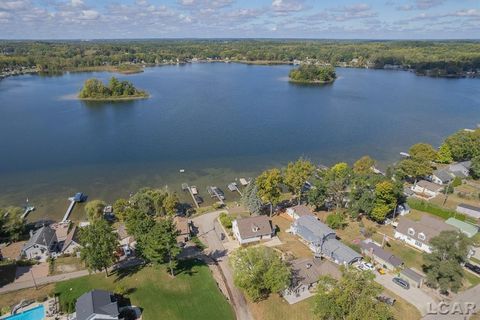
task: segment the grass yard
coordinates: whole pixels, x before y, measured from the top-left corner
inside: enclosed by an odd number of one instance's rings
[[[72,272],[78,271],[84,269],[85,269],[85,267],[83,263],[80,259],[81,258],[73,257],[59,257],[55,259],[54,264],[54,270],[51,274],[53,275]]]
[[[282,241],[282,245],[275,247],[282,251],[290,254],[297,258],[313,257],[313,255],[309,248],[305,244],[301,243],[297,237],[290,233],[288,233],[284,230],[290,229],[291,221],[287,219],[280,216],[274,216],[272,219],[273,225],[277,225],[279,229],[277,233],[278,238]]]
[[[464,281],[464,288],[467,289],[468,289],[477,285],[480,284],[480,277],[466,270],[464,270],[464,276],[465,274]]]
[[[422,252],[421,252],[409,247],[403,243],[398,241],[390,240],[385,247],[385,249],[392,253],[396,256],[403,260],[407,267],[412,267],[416,269],[421,271],[423,262],[423,256]]]
[[[43,301],[47,296],[53,296],[55,285],[53,284],[41,285],[38,289],[31,288],[19,290],[14,292],[6,293],[0,295],[0,308],[7,306],[13,306],[19,303],[22,299],[29,300]]]
[[[210,273],[208,266],[198,261],[185,261],[180,267],[184,270],[174,278],[169,277],[164,266],[156,267],[146,267],[139,269],[120,270],[118,273],[106,278],[104,274],[97,274],[57,283],[55,290],[59,296],[61,305],[74,301],[82,294],[96,288],[114,291],[117,286],[124,286],[130,293],[128,297],[132,304],[143,309],[143,319],[147,320],[166,319],[196,319],[200,320],[221,319],[234,319],[233,310],[218,288]]]
[[[393,314],[395,319],[402,319],[417,320],[422,318],[420,312],[415,307],[392,292],[388,290],[384,290],[385,294],[389,296],[396,299],[396,301],[392,309]]]

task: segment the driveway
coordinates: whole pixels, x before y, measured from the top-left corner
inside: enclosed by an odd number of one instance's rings
[[[407,290],[395,284],[392,280],[394,276],[389,274],[383,275],[375,274],[375,281],[402,298],[417,308],[420,312],[422,316],[426,315],[430,304],[434,304],[435,300],[421,289],[412,286]]]
[[[237,320],[252,320],[253,318],[248,308],[247,303],[243,294],[233,283],[233,275],[228,263],[228,250],[226,250],[221,240],[220,235],[222,232],[217,220],[218,215],[225,210],[221,210],[202,215],[193,219],[194,225],[199,228],[199,232],[198,236],[208,245],[208,251],[211,257],[217,261],[225,279],[225,284],[231,297],[230,298],[235,311]]]

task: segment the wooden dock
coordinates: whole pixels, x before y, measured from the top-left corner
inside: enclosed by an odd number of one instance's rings
[[[209,186],[208,188],[207,186],[207,191],[210,195],[213,198],[217,198],[221,204],[225,204],[224,200],[225,198],[224,196],[218,188],[218,187],[213,186]]]
[[[241,197],[242,196],[243,196],[242,192],[240,191],[236,182],[233,182],[229,184],[228,183],[227,187],[231,192],[235,192],[235,191],[239,193]]]
[[[69,197],[70,203],[70,205],[69,205],[65,214],[61,222],[64,222],[68,220],[69,216],[71,213],[74,207],[76,202],[72,196],[70,199]]]
[[[196,208],[200,208],[199,203],[198,203],[194,193],[192,190],[192,187],[185,183],[183,183],[182,186],[182,190],[187,191],[188,191],[191,196],[194,203],[196,207]]]
[[[27,215],[31,212],[35,210],[35,207],[33,206],[27,206],[26,205],[25,210],[21,217],[22,219],[26,218]]]

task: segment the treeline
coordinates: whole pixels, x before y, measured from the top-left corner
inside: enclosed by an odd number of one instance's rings
[[[287,63],[296,60],[307,60],[312,59],[322,63],[363,67],[382,68],[386,65],[394,65],[415,70],[419,74],[438,76],[456,76],[480,69],[480,43],[476,41],[372,41],[308,40],[136,40],[104,41],[0,41],[0,70],[22,66],[35,67],[40,71],[53,72],[100,66],[115,66],[128,63],[136,63],[155,64],[173,62],[184,62],[194,58],[202,59],[244,61],[274,61]]]
[[[147,97],[148,95],[146,91],[136,89],[131,82],[127,81],[120,81],[116,78],[112,77],[109,81],[108,85],[104,85],[101,80],[95,79],[89,79],[85,81],[84,85],[79,94],[79,98],[84,99],[104,99],[117,98],[140,97]]]
[[[325,83],[332,82],[336,79],[336,75],[335,68],[331,66],[321,66],[310,64],[304,64],[299,67],[291,70],[289,76],[290,80],[295,82],[312,83]]]

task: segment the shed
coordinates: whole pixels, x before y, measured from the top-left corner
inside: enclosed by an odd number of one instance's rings
[[[409,268],[405,268],[400,272],[402,277],[409,281],[410,284],[413,284],[412,283],[418,288],[422,286],[425,278],[425,276]]]
[[[458,205],[456,209],[457,212],[462,213],[474,218],[479,219],[480,217],[480,207],[478,207],[463,203],[462,203]]]
[[[457,228],[468,237],[470,238],[474,236],[478,233],[478,226],[467,223],[454,218],[448,218],[445,223],[455,227]]]

